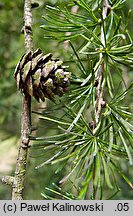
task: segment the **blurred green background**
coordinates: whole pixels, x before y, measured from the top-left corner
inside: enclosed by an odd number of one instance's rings
[[[24,52],[24,38],[22,33],[21,35],[21,30],[23,26],[23,1],[21,0],[12,1],[8,0],[0,1],[0,178],[4,175],[13,175],[15,167],[15,162],[17,154],[17,149],[20,135],[21,117],[21,100],[22,98],[20,92],[18,92],[16,87],[16,83],[13,76],[15,66]],[[39,164],[40,157],[32,157],[32,155],[29,151],[29,159],[27,176],[26,183],[27,181],[24,199],[43,199],[40,192],[44,191],[44,188],[50,186],[52,182],[57,182],[63,175],[63,171],[61,176],[54,174],[54,170],[58,167],[47,166],[37,170],[35,170],[35,166]],[[61,56],[62,60],[67,61],[69,53],[65,53],[62,44],[59,44],[55,41],[48,40],[44,39],[44,31],[39,27],[44,22],[41,15],[45,15],[46,11],[45,8],[46,4],[53,5],[58,5],[62,6],[72,2],[73,1],[67,0],[55,0],[43,1],[39,1],[40,6],[36,9],[33,10],[33,37],[34,49],[40,47],[44,53],[52,52],[56,58]],[[123,189],[114,199],[133,199],[133,194],[124,181],[119,179],[121,188]],[[11,188],[8,186],[0,183],[0,199],[11,199]],[[33,124],[39,124],[39,133],[45,135],[49,135],[49,127],[52,125],[45,125],[45,127],[39,123],[36,115],[33,115]],[[123,10],[123,16],[126,16],[128,10],[133,7],[132,0],[128,0],[126,5]],[[46,103],[41,103],[38,105],[33,99],[32,110],[38,110],[40,106],[41,108],[45,107]],[[133,33],[132,23],[133,19],[133,15],[132,13],[129,23],[130,31]],[[131,169],[127,170],[127,174],[133,172],[131,167]],[[52,106],[52,103],[48,102],[47,106]],[[124,164],[123,165],[123,169],[125,169]]]

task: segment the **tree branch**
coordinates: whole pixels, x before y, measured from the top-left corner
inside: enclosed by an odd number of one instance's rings
[[[98,81],[96,97],[95,117],[95,122],[94,120],[92,126],[93,130],[93,134],[95,135],[97,130],[97,126],[99,122],[100,117],[102,110],[102,109],[106,104],[106,103],[103,99],[103,85],[104,67],[105,61],[102,53],[100,53],[100,60],[102,60],[102,63],[99,68],[97,80],[96,78],[97,82]],[[110,7],[108,0],[104,0],[103,5],[102,15],[103,23],[101,25],[101,42],[105,48],[106,44],[106,35],[104,31],[105,30],[106,22],[106,18],[109,12],[108,11]],[[94,199],[97,199],[97,191],[98,187],[93,184],[93,193]],[[93,176],[93,182],[95,178],[95,167],[94,165]],[[94,160],[95,162],[95,157]]]
[[[93,128],[93,134],[97,133],[96,132],[96,129],[97,125],[99,122],[100,117],[102,109],[106,104],[106,103],[103,99],[103,82],[104,66],[105,62],[103,61],[105,61],[103,57],[103,55],[104,54],[100,53],[100,59],[102,59],[102,63],[99,69],[97,80],[98,82],[97,88],[96,101],[95,119],[95,124]],[[103,16],[104,23],[101,27],[101,42],[105,47],[106,43],[106,38],[104,37],[106,37],[104,33],[104,28],[106,25],[106,18],[108,15],[111,9],[111,5],[110,7],[108,0],[104,0],[102,14],[102,18]]]
[[[27,159],[29,144],[29,138],[31,131],[31,97],[27,94],[25,94],[23,98],[22,107],[22,114],[21,137],[19,147],[15,173],[13,184],[12,196],[12,200],[22,200],[23,198],[24,183],[27,165]],[[25,0],[24,5],[24,30],[25,42],[25,46],[26,52],[32,50],[32,19],[31,4],[31,0]]]

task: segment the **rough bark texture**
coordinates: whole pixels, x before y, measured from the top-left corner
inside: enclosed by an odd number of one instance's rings
[[[21,137],[18,151],[18,155],[16,163],[16,167],[15,174],[12,186],[13,187],[12,194],[12,200],[22,200],[23,198],[23,194],[25,177],[27,165],[27,159],[29,144],[29,139],[31,127],[31,97],[28,95],[24,95],[22,105],[22,116]],[[25,42],[25,46],[26,52],[30,50],[32,50],[32,21],[31,4],[31,0],[25,0],[24,3],[24,30]]]

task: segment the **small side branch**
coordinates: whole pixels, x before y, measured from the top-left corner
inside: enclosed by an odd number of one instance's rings
[[[102,109],[106,104],[106,103],[103,99],[103,83],[104,71],[105,61],[104,57],[102,53],[100,53],[100,60],[102,60],[102,64],[100,65],[97,77],[98,84],[97,87],[96,97],[95,110],[95,120],[91,123],[92,125],[93,131],[93,135],[95,135],[97,130],[97,128],[100,118],[102,110]],[[105,48],[106,45],[106,33],[104,32],[105,30],[106,22],[106,18],[109,12],[110,5],[109,4],[108,0],[104,0],[103,4],[103,8],[102,13],[103,23],[101,25],[101,42]],[[97,188],[93,183],[93,193],[94,199],[97,199]],[[93,181],[95,178],[95,167],[94,165],[93,176]]]
[[[12,176],[3,176],[1,179],[2,183],[4,183],[11,186],[13,185],[14,177]]]
[[[22,123],[21,130],[21,137],[19,147],[17,160],[16,165],[15,175],[13,179],[13,181],[12,188],[13,186],[12,195],[12,200],[22,200],[23,198],[23,194],[25,177],[27,166],[27,160],[29,144],[29,138],[31,131],[31,97],[27,94],[25,94],[23,98],[22,107],[22,120],[21,125]],[[32,50],[32,21],[31,4],[31,0],[25,0],[24,5],[24,29],[23,27],[25,39],[25,46],[26,52]]]
[[[97,87],[96,102],[95,119],[95,127],[93,129],[93,134],[97,133],[96,132],[96,128],[99,122],[100,117],[101,113],[103,107],[105,107],[106,103],[103,99],[103,86],[102,88],[103,83],[104,67],[105,61],[103,57],[103,55],[104,54],[100,53],[100,59],[102,59],[102,63],[99,69],[99,71],[97,79],[98,83]],[[108,0],[104,0],[103,7],[102,15],[103,17],[105,27],[106,25],[106,18],[108,15],[111,9],[111,5],[110,7]],[[106,43],[106,35],[104,33],[104,29],[102,24],[101,29],[101,42],[105,47]]]

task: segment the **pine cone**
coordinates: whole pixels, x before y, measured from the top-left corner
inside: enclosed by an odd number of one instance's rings
[[[39,99],[40,99],[45,102],[45,97],[49,98],[50,100],[54,101],[54,96],[57,95],[61,97],[67,90],[67,88],[70,83],[70,72],[67,71],[67,67],[66,66],[62,66],[63,62],[57,59],[52,59],[52,54],[50,53],[44,56],[43,55],[41,50],[37,49],[33,54],[31,51],[23,55],[16,67],[14,76],[17,82],[18,89],[19,88],[24,94],[28,93],[30,96],[34,96],[34,97],[39,103]]]

